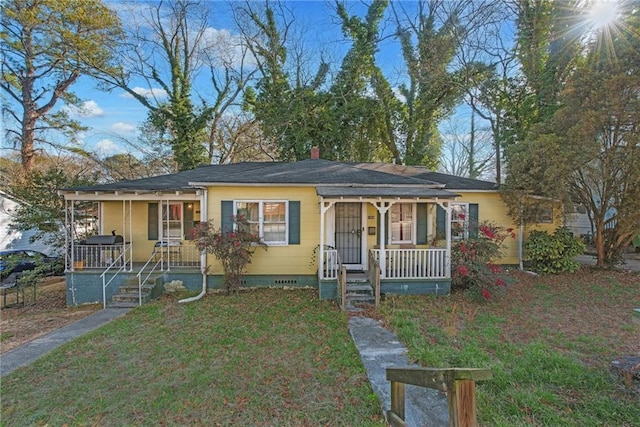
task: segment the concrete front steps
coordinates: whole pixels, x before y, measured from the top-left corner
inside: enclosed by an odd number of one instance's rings
[[[125,308],[134,307],[141,305],[140,300],[140,293],[142,298],[142,304],[146,303],[159,297],[164,292],[164,287],[161,276],[151,276],[142,284],[141,291],[140,291],[137,277],[131,277],[126,279],[124,285],[119,288],[119,292],[112,296],[112,301],[106,305],[112,308]]]
[[[357,306],[362,304],[373,305],[375,304],[375,297],[374,290],[366,274],[362,272],[347,272],[346,297],[346,305],[348,310],[357,310]]]

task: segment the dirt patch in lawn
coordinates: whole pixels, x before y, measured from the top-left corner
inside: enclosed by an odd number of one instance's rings
[[[102,305],[96,304],[70,308],[66,307],[66,285],[63,278],[48,278],[37,286],[36,301],[32,303],[28,294],[26,304],[16,304],[15,293],[7,294],[7,303],[8,307],[0,309],[0,354],[10,350],[82,318],[100,309]]]

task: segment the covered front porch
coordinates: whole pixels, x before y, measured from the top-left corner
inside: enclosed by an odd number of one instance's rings
[[[109,192],[76,191],[65,193],[66,231],[65,269],[68,285],[67,304],[72,305],[100,301],[106,306],[113,296],[127,291],[121,290],[126,286],[131,288],[129,293],[138,293],[140,302],[143,298],[143,292],[151,282],[160,280],[164,283],[177,279],[195,289],[200,286],[206,265],[206,258],[190,239],[191,229],[207,215],[204,211],[206,196],[204,190],[152,191],[128,191],[123,189]]]
[[[363,272],[372,282],[379,282],[379,293],[426,294],[445,294],[450,292],[451,270],[451,202],[457,195],[437,188],[422,188],[318,187],[317,191],[320,201],[320,243],[318,276],[321,296],[330,297],[333,288],[339,299],[343,268],[347,274]]]

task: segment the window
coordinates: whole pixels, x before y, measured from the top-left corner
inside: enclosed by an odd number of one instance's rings
[[[534,209],[534,214],[535,222],[539,224],[542,223],[553,223],[553,207],[548,204],[538,204]]]
[[[465,203],[463,204],[455,204],[455,203],[451,205],[451,230],[452,240],[464,240],[469,238],[469,205]]]
[[[414,204],[410,203],[399,203],[392,205],[390,211],[390,244],[409,244],[414,243],[414,238],[415,234],[414,229]]]
[[[234,214],[244,216],[249,224],[249,231],[253,234],[259,235],[263,242],[272,245],[283,245],[287,244],[288,235],[287,222],[287,201],[236,201],[234,205]]]
[[[162,206],[161,235],[163,241],[174,240],[182,240],[183,236],[182,209],[182,203],[173,203],[163,203]]]

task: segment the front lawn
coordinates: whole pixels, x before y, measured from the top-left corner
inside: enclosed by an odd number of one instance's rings
[[[585,269],[573,274],[550,276],[534,276],[517,273],[518,283],[511,287],[502,301],[485,304],[471,303],[460,294],[443,297],[389,297],[379,310],[389,326],[407,346],[414,362],[426,367],[470,367],[491,368],[495,378],[477,386],[479,423],[489,426],[636,426],[640,421],[640,395],[633,395],[619,378],[610,375],[609,364],[617,356],[633,355],[640,356],[640,326],[632,324],[632,309],[640,306],[640,274]]]
[[[56,350],[33,364],[2,379],[2,425],[249,425],[253,426],[318,425],[384,426],[379,403],[369,384],[357,351],[348,333],[346,316],[331,302],[318,300],[316,290],[268,290],[246,291],[234,296],[210,295],[200,301],[182,305],[171,297],[138,308],[102,328]]]

